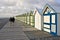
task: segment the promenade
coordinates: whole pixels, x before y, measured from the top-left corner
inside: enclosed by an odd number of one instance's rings
[[[20,25],[22,24],[17,21],[16,20],[14,24],[10,24],[9,21],[0,31],[0,40],[30,40],[28,38],[23,31],[23,27],[22,26],[24,25]]]
[[[53,36],[46,32],[42,31],[39,30],[31,26],[26,24],[23,22],[17,20],[13,23],[15,24],[10,24],[10,22],[7,23],[0,31],[0,40],[60,40],[60,37],[57,37]]]

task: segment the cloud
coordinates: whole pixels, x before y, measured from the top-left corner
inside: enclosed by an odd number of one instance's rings
[[[46,0],[50,2],[55,2],[55,0]]]
[[[5,15],[5,14],[9,14],[9,15],[11,14],[11,15],[13,14],[13,15],[16,15],[16,14],[22,14],[22,13],[29,12],[30,10],[34,10],[36,8],[42,9],[46,3],[49,3],[49,2],[57,6],[60,6],[60,4],[57,3],[55,0],[0,0],[0,14],[2,14],[3,13],[3,14]],[[4,14],[4,13],[6,13]]]

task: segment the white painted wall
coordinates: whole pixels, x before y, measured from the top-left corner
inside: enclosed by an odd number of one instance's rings
[[[29,16],[27,16],[27,24],[29,24]]]
[[[60,14],[57,14],[57,35],[60,35]]]
[[[33,22],[32,24],[33,20],[33,17],[31,15],[31,25],[33,25]]]
[[[35,18],[35,28],[39,29],[40,31],[41,29],[41,15],[37,12],[36,11]]]
[[[50,33],[50,29],[48,29],[44,28],[44,31],[48,32],[49,33]]]
[[[50,25],[48,25],[44,24],[45,29],[46,28],[50,28]]]

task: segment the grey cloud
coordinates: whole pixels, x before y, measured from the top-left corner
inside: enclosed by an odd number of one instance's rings
[[[21,14],[27,12],[31,11],[29,10],[34,10],[36,8],[42,9],[46,3],[50,3],[49,2],[57,6],[60,6],[60,4],[57,4],[54,0],[54,2],[46,0],[0,0],[0,7],[6,7],[4,8],[0,8],[0,14],[12,14],[10,15],[16,14],[14,15],[19,14]],[[20,4],[21,3],[23,4]]]
[[[4,0],[0,0],[0,6],[15,6],[16,5],[16,1],[11,2]]]

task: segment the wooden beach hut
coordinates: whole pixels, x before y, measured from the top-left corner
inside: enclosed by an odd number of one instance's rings
[[[42,30],[42,22],[43,24],[42,19],[41,9],[35,8],[37,9],[35,9],[33,14],[35,15],[35,28],[40,29],[38,30]]]
[[[29,23],[29,13],[25,14],[27,15],[26,17],[26,21],[28,25]]]
[[[26,23],[26,14],[20,14],[22,15],[18,15],[17,14],[16,19],[25,23]]]
[[[29,20],[30,20],[29,24],[34,27],[34,18],[33,11],[30,11]]]
[[[46,4],[42,12],[43,14],[43,20],[44,18],[43,25],[43,31],[47,32],[53,35],[60,35],[60,7],[56,5],[50,4]]]

